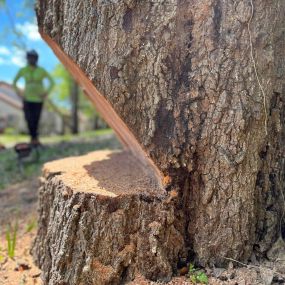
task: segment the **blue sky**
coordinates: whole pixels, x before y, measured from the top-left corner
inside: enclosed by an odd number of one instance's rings
[[[6,0],[10,13],[11,17],[9,17],[4,7],[0,7],[0,81],[12,82],[13,79],[19,68],[26,64],[25,53],[22,48],[15,47],[18,44],[22,45],[21,42],[23,42],[27,49],[35,49],[39,54],[39,65],[43,67],[48,71],[52,71],[59,62],[49,47],[41,38],[38,31],[35,14],[33,10],[25,7],[22,0]],[[20,40],[12,31],[11,18],[17,31],[22,34]]]

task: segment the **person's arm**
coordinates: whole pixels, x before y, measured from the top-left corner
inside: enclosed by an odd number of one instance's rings
[[[51,91],[54,86],[54,81],[50,74],[46,71],[45,72],[45,78],[48,79],[49,83],[48,84],[48,88],[46,90],[46,96],[48,96],[48,95]]]
[[[21,90],[17,87],[17,83],[18,81],[22,76],[22,69],[20,69],[16,75],[13,81],[13,87],[16,92],[18,96],[22,98]]]

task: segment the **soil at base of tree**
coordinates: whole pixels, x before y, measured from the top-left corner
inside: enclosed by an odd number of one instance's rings
[[[15,259],[13,260],[6,257],[0,264],[0,285],[43,285],[40,276],[40,271],[34,264],[31,256],[29,253],[31,245],[36,233],[35,230],[30,233],[26,233],[22,232],[19,236],[17,246]],[[209,282],[208,284],[217,285],[249,285],[278,284],[285,284],[285,281],[279,276],[275,275],[275,282],[271,283],[266,283],[266,277],[270,279],[274,271],[271,269],[263,270],[263,279],[260,273],[263,267],[255,268],[245,268],[220,269],[208,270]],[[182,276],[178,277],[174,277],[167,285],[189,285],[193,284],[187,276]],[[142,276],[138,276],[135,280],[127,284],[130,285],[151,285],[166,284],[164,283],[160,283],[147,281]],[[1,244],[5,242],[5,238],[2,234],[1,240]]]

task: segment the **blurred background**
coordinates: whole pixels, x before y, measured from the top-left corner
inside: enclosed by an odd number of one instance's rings
[[[82,154],[100,148],[113,148],[118,147],[118,143],[114,137],[112,132],[96,111],[93,105],[84,95],[80,88],[43,40],[38,32],[33,0],[0,0],[0,150],[0,190],[15,183],[24,181],[30,178],[39,175],[42,165],[47,161],[66,156]],[[27,128],[22,109],[22,101],[12,86],[13,80],[19,69],[26,66],[26,52],[32,49],[36,50],[39,55],[38,65],[47,70],[54,80],[55,84],[45,103],[40,122],[40,140],[43,146],[39,151],[36,160],[30,157],[19,166],[19,158],[13,147],[20,143],[28,143],[30,139],[28,135]],[[19,80],[18,85],[19,89],[24,89],[24,81]]]

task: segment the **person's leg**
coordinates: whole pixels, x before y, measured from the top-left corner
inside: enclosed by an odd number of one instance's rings
[[[24,101],[23,103],[23,107],[24,115],[27,125],[28,130],[31,138],[32,140],[32,112],[30,102]]]
[[[38,138],[38,128],[43,104],[41,103],[31,103],[32,105],[32,110],[31,115],[32,113],[31,126],[31,132],[32,140],[36,142],[37,142]]]

